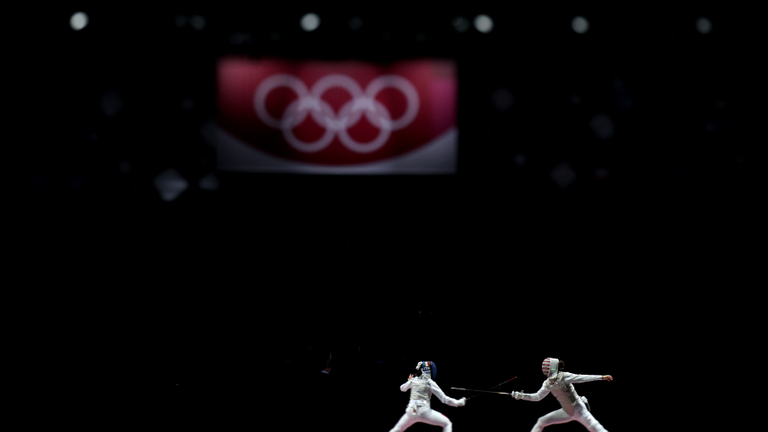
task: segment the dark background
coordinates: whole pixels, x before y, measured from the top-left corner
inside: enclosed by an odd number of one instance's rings
[[[593,413],[608,430],[688,429],[719,424],[724,406],[709,410],[714,391],[727,391],[749,347],[744,342],[754,329],[755,267],[763,173],[757,151],[764,138],[755,126],[762,116],[755,15],[731,6],[598,8],[583,6],[430,8],[409,6],[332,8],[313,5],[172,7],[162,6],[88,7],[61,2],[42,11],[10,7],[3,31],[7,60],[0,73],[0,103],[4,108],[7,245],[20,296],[10,307],[21,314],[12,331],[24,345],[21,362],[37,371],[31,394],[62,408],[57,418],[106,426],[120,424],[191,429],[247,429],[278,421],[275,430],[389,430],[401,416],[409,397],[397,390],[421,359],[438,363],[438,384],[452,397],[470,396],[449,387],[486,388],[513,376],[519,377],[499,390],[535,392],[543,379],[539,365],[547,355],[562,358],[572,373],[612,374],[616,381],[581,384],[576,390],[589,398]],[[455,59],[459,69],[459,167],[453,176],[332,176],[236,174],[216,171],[215,151],[199,130],[215,117],[215,59],[230,53],[245,53],[257,58],[361,59],[380,62],[426,57]],[[432,405],[453,420],[455,430],[530,430],[538,417],[558,407],[552,396],[537,404],[484,394],[462,408]],[[190,183],[178,199],[164,201],[153,180],[172,167]],[[336,392],[320,388],[315,375],[331,351]],[[308,34],[298,24],[307,11],[320,15],[320,28]],[[471,25],[480,12],[493,18],[494,30],[484,35]],[[81,9],[89,14],[89,26],[74,32],[69,17]],[[587,18],[590,30],[580,35],[570,28],[575,15]],[[321,420],[316,409],[330,400],[334,418]],[[696,31],[699,17],[711,20],[711,33]],[[572,172],[571,180],[558,183],[557,168]],[[565,431],[582,428],[572,424],[552,427]],[[354,16],[363,26],[350,28]],[[199,181],[214,178],[213,188]]]

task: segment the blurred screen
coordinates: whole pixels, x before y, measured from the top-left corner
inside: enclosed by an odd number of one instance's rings
[[[389,64],[379,64],[357,61],[314,61],[260,60],[237,56],[219,58],[217,65],[217,117],[209,132],[217,153],[218,168],[223,171],[330,174],[452,174],[456,172],[458,148],[457,109],[457,73],[454,61],[427,59],[401,61]]]

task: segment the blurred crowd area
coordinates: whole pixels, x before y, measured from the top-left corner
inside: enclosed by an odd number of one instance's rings
[[[60,3],[41,12],[8,12],[16,18],[3,27],[9,61],[0,73],[0,102],[4,109],[8,209],[16,218],[14,233],[33,256],[52,247],[59,253],[87,245],[127,256],[180,254],[208,262],[247,245],[257,254],[280,246],[288,257],[296,244],[329,261],[332,251],[366,263],[365,255],[391,250],[416,255],[419,248],[478,260],[476,252],[506,245],[506,252],[525,257],[532,250],[549,258],[595,252],[626,265],[618,250],[645,257],[651,249],[683,259],[711,247],[722,257],[751,243],[755,210],[762,196],[759,148],[760,95],[754,15],[726,6],[600,8],[576,5],[557,7],[472,5],[433,7],[407,5],[334,7],[307,3],[268,6],[86,7]],[[232,53],[258,59],[360,60],[385,63],[414,58],[451,59],[458,65],[458,163],[455,175],[354,176],[235,173],[217,170],[216,153],[204,130],[216,117],[215,73],[217,60]]]
[[[286,184],[334,180],[263,176],[230,177],[216,171],[215,155],[201,133],[201,127],[215,117],[215,63],[224,55],[235,53],[260,58],[322,59],[357,59],[384,63],[406,58],[448,58],[457,60],[460,76],[460,157],[457,178],[436,180],[454,187],[457,183],[489,196],[528,194],[560,197],[598,194],[604,198],[641,191],[656,193],[729,193],[749,189],[758,176],[754,154],[757,138],[749,134],[757,115],[754,31],[748,14],[726,7],[616,8],[454,7],[339,7],[299,4],[294,7],[95,7],[91,9],[57,5],[38,15],[22,16],[6,28],[13,63],[4,69],[0,83],[9,134],[5,142],[14,153],[12,189],[26,204],[59,200],[158,206],[167,200],[152,182],[170,169],[189,185],[174,201],[208,202],[227,195],[226,201],[243,201],[248,190],[268,183],[273,191]],[[384,181],[394,186],[433,180],[392,178]],[[346,183],[375,180],[345,179]]]

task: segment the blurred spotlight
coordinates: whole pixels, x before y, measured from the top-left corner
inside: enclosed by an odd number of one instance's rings
[[[80,175],[73,175],[69,180],[69,186],[71,190],[82,190],[85,186],[85,179]]]
[[[190,18],[189,23],[195,30],[201,30],[206,27],[206,22],[204,18],[199,15],[195,15]]]
[[[474,25],[477,30],[483,33],[488,33],[493,30],[494,24],[492,19],[486,15],[482,14],[475,17],[474,21]]]
[[[181,176],[177,170],[173,168],[170,168],[159,174],[154,180],[154,185],[163,200],[167,202],[170,202],[174,200],[183,192],[188,188],[188,182]]]
[[[119,172],[126,174],[130,173],[132,171],[133,167],[130,161],[126,160],[123,160],[119,162],[118,167]]]
[[[352,30],[358,30],[362,28],[363,23],[361,18],[357,16],[350,18],[349,25]]]
[[[609,173],[607,169],[604,167],[599,167],[595,170],[594,174],[596,179],[599,180],[605,180],[609,177]]]
[[[699,33],[704,34],[709,34],[712,30],[712,24],[710,20],[705,17],[701,17],[696,20],[696,28]]]
[[[587,19],[582,16],[577,16],[572,19],[571,24],[573,31],[579,34],[585,34],[589,29],[589,23]]]
[[[48,188],[48,183],[44,174],[39,172],[36,172],[28,178],[26,184],[28,188],[36,190],[43,190]]]
[[[466,18],[462,16],[458,16],[453,19],[452,25],[456,32],[462,33],[466,32],[471,27],[470,21]]]
[[[576,180],[576,174],[572,167],[566,162],[562,162],[554,167],[550,172],[550,176],[555,183],[560,187],[563,188],[567,187],[571,184]]]
[[[308,32],[314,31],[319,27],[320,23],[320,19],[318,15],[314,13],[306,13],[301,19],[300,24],[302,29]]]
[[[203,177],[199,180],[198,185],[202,190],[214,191],[219,188],[219,181],[215,174],[211,173]]]
[[[185,111],[190,111],[194,109],[195,108],[195,104],[194,99],[190,97],[187,97],[182,100],[181,105],[182,109]]]
[[[623,82],[624,81],[617,77],[612,80],[613,88],[613,98],[616,105],[620,108],[625,110],[631,108],[633,104],[633,98],[629,94]]]
[[[87,14],[83,12],[76,12],[71,16],[70,21],[70,25],[73,30],[77,31],[81,30],[87,26],[89,22],[89,18]]]
[[[570,100],[571,104],[574,105],[579,105],[581,102],[581,96],[575,93],[571,95]]]
[[[175,24],[177,28],[180,28],[186,25],[188,21],[188,19],[186,16],[182,15],[178,15],[175,19]]]
[[[505,87],[501,87],[496,90],[492,93],[491,98],[492,103],[497,110],[504,112],[510,109],[514,103],[514,96],[511,91]]]
[[[115,117],[124,107],[124,103],[123,99],[118,92],[111,90],[107,91],[100,96],[99,101],[101,109],[104,115],[109,118]]]
[[[589,122],[589,126],[592,131],[598,138],[602,139],[606,139],[610,138],[614,135],[615,131],[615,127],[611,117],[603,113],[601,113],[594,116]]]
[[[234,33],[230,34],[229,39],[230,44],[237,46],[241,45],[249,41],[250,39],[250,35],[245,33]]]
[[[514,157],[514,161],[516,165],[521,166],[525,165],[526,161],[527,163],[527,158],[524,154],[520,153]]]

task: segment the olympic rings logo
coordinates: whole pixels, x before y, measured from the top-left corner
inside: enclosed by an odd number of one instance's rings
[[[357,153],[372,153],[386,144],[392,132],[405,128],[413,121],[419,111],[419,96],[414,86],[405,78],[395,75],[384,75],[376,78],[363,90],[357,82],[347,75],[335,74],[325,76],[316,82],[311,90],[297,77],[286,74],[277,74],[267,78],[259,85],[254,96],[255,111],[260,120],[270,127],[281,130],[286,142],[292,147],[302,152],[309,153],[317,152],[329,146],[336,136],[347,149]],[[288,104],[280,118],[276,118],[267,111],[266,100],[271,91],[280,87],[287,87],[297,95],[297,99]],[[404,113],[397,119],[392,119],[388,108],[375,99],[378,93],[387,88],[393,88],[398,90],[406,97],[407,107]],[[325,128],[323,135],[315,142],[305,142],[297,138],[292,130],[306,119],[309,114],[318,125]],[[371,141],[366,143],[356,141],[350,136],[348,130],[360,121],[363,116],[381,132]],[[338,113],[321,97],[329,88],[343,88],[353,97],[341,107]]]

